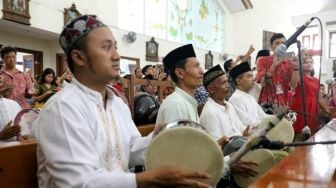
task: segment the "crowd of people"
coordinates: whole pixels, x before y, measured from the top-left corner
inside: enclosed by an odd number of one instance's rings
[[[260,128],[260,124],[264,119],[291,110],[298,114],[293,126],[296,140],[303,140],[302,130],[308,126],[312,134],[316,133],[327,120],[331,112],[330,107],[336,107],[336,82],[331,82],[327,93],[318,79],[311,75],[314,62],[310,54],[303,53],[302,70],[300,70],[297,57],[286,59],[274,56],[272,52],[287,39],[280,33],[274,34],[270,41],[272,51],[260,50],[257,55],[255,68],[250,68],[249,57],[256,50],[251,45],[246,54],[234,61],[230,59],[211,68],[205,72],[197,58],[192,44],[183,45],[169,52],[163,59],[163,67],[149,65],[135,69],[134,74],[136,78],[147,80],[147,84],[135,89],[134,113],[141,114],[133,119],[139,124],[155,123],[155,130],[149,135],[142,138],[133,120],[127,98],[120,93],[123,89],[122,84],[111,83],[111,80],[120,80],[119,55],[117,51],[117,43],[110,29],[94,15],[83,15],[69,22],[60,34],[60,45],[66,54],[69,68],[58,78],[52,68],[45,68],[38,81],[31,75],[16,69],[16,49],[8,46],[2,48],[1,57],[5,63],[1,71],[0,94],[0,140],[5,141],[13,140],[20,130],[20,126],[12,123],[15,116],[21,109],[34,108],[43,108],[33,126],[33,134],[38,144],[38,178],[40,187],[166,187],[192,186],[197,187],[211,187],[203,181],[209,179],[209,174],[201,171],[187,171],[181,168],[166,166],[137,173],[130,173],[129,168],[138,165],[144,165],[145,152],[151,141],[165,124],[182,119],[193,121],[202,125],[210,136],[217,141],[220,147],[224,148],[233,136],[247,137]],[[225,165],[219,187],[236,184],[229,176],[233,174],[244,176],[256,176],[253,166],[258,165],[250,161],[239,161],[230,167],[228,163],[230,156],[223,156]],[[162,102],[157,99],[157,88],[150,83],[154,80],[161,81],[170,80],[174,86],[165,88],[165,96]],[[306,109],[302,108],[302,103],[306,103]],[[299,71],[303,72],[303,78],[300,77]],[[150,113],[140,110],[149,109]],[[304,92],[300,84],[304,83]],[[305,93],[305,102],[301,97]],[[278,134],[287,134],[285,131]]]

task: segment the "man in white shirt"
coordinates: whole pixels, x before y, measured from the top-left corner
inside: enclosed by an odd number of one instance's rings
[[[216,139],[220,139],[224,136],[228,137],[237,136],[248,136],[249,127],[245,128],[245,127],[237,115],[235,110],[233,106],[229,102],[225,101],[225,97],[229,94],[229,85],[227,76],[220,66],[216,65],[210,69],[204,74],[203,83],[208,92],[209,92],[210,96],[202,111],[200,118],[201,123],[206,129],[209,134]]]
[[[21,106],[15,101],[10,99],[4,98],[0,95],[0,142],[3,141],[11,141],[20,131],[20,126],[14,125],[12,125],[14,120],[16,116],[21,110]]]
[[[237,115],[234,108],[229,102],[225,101],[225,97],[230,94],[228,79],[225,73],[220,65],[216,65],[208,70],[204,75],[203,80],[203,84],[206,89],[209,92],[210,96],[202,111],[200,118],[200,122],[210,135],[217,140],[234,136],[248,136],[249,128],[244,126]],[[251,162],[243,161],[239,161],[230,168],[231,174],[240,174],[244,176],[255,176],[257,173],[250,168],[257,164]],[[222,180],[221,181],[218,186],[225,185],[227,186],[233,183],[232,181]],[[225,156],[225,161],[229,161],[229,156]]]
[[[46,104],[38,118],[34,123],[33,129],[38,145],[37,155],[38,159],[38,171],[39,187],[118,187],[132,188],[137,187],[178,187],[183,186],[210,187],[198,180],[210,178],[208,174],[200,172],[187,172],[175,167],[163,167],[135,174],[128,172],[128,167],[143,164],[145,150],[153,136],[141,137],[131,118],[131,114],[126,104],[107,87],[111,80],[119,75],[120,68],[119,63],[120,57],[117,51],[116,41],[110,29],[93,15],[83,15],[72,20],[63,30],[60,36],[60,44],[67,55],[69,67],[74,76],[74,80],[66,87],[59,92],[50,100]]]
[[[9,141],[20,132],[20,126],[12,126],[14,120],[17,114],[21,111],[21,106],[15,101],[10,99],[4,98],[1,94],[0,97],[0,142],[5,141]],[[2,86],[3,82],[3,77],[4,76],[0,75],[0,87]]]
[[[196,55],[193,48],[192,44],[189,44],[175,49],[169,53],[164,57],[163,62],[164,66],[169,69],[171,78],[176,84],[175,91],[166,98],[162,103],[159,110],[156,122],[157,126],[159,124],[169,123],[177,120],[184,119],[193,121],[199,123],[199,116],[197,110],[197,102],[194,96],[195,91],[198,86],[202,85],[203,77],[203,70],[200,65],[200,62],[196,59]]]
[[[257,102],[253,96],[248,93],[253,87],[254,83],[253,74],[250,67],[248,63],[241,63],[233,68],[230,72],[230,75],[233,79],[236,85],[236,91],[232,95],[229,100],[229,101],[234,107],[240,119],[246,127],[250,124],[251,128],[255,128],[260,124],[261,120],[269,116],[262,109]]]

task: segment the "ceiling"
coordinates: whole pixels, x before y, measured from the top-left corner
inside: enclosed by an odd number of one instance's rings
[[[221,0],[225,5],[231,13],[239,12],[242,11],[246,10],[246,9],[243,2],[243,1],[247,2],[246,1],[253,4],[254,3],[249,0]]]
[[[281,3],[285,9],[289,16],[298,16],[320,12],[325,11],[336,10],[336,0],[278,0],[273,2]],[[54,40],[58,38],[58,34],[46,31],[28,26],[11,22],[6,20],[0,19],[0,30],[8,31],[33,37],[37,37],[49,40]],[[218,0],[223,2],[228,8],[230,12],[237,12],[246,10],[244,6],[242,1],[250,1],[253,6],[254,1],[259,1],[257,0]]]
[[[0,31],[6,31],[12,33],[28,36],[41,39],[50,40],[57,40],[59,35],[59,34],[47,31],[37,28],[32,27],[27,25],[20,24],[14,23],[16,22],[9,21],[2,19],[0,19]]]
[[[336,10],[336,1],[334,0],[279,0],[275,1],[273,0],[274,3],[279,3],[282,5],[289,16],[299,16],[309,14],[311,14],[324,11]],[[242,1],[248,1],[252,3],[253,6],[254,1],[259,1],[257,0],[219,0],[221,1],[225,4],[229,11],[232,13],[238,12],[246,10],[244,6]]]
[[[279,0],[283,5],[289,16],[299,16],[303,15],[316,13],[325,11],[336,10],[336,1],[334,0]]]

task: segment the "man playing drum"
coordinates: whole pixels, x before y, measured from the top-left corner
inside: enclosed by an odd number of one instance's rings
[[[156,124],[169,123],[180,119],[184,119],[193,121],[199,123],[199,118],[197,110],[197,102],[194,96],[195,91],[197,87],[202,85],[203,77],[203,70],[200,65],[200,63],[197,59],[192,44],[189,44],[175,49],[169,53],[164,57],[163,62],[164,66],[169,69],[171,78],[176,84],[175,91],[164,100],[161,105],[157,117]]]
[[[169,123],[180,119],[189,120],[199,123],[200,122],[197,110],[197,102],[194,96],[196,88],[202,85],[203,79],[203,71],[197,58],[192,45],[190,44],[175,49],[166,55],[163,60],[164,66],[169,69],[171,78],[176,84],[175,92],[167,97],[163,102],[160,107],[156,123],[157,124]],[[246,175],[254,175],[255,173],[248,168],[244,162],[237,162],[230,170]],[[228,165],[226,165],[228,158],[224,159],[225,163],[224,168],[224,172],[223,176],[229,175],[230,169]],[[221,146],[225,145],[228,140],[226,136],[222,138],[216,138]],[[249,165],[252,163],[248,163]]]
[[[256,128],[260,124],[261,120],[267,117],[270,117],[270,115],[266,114],[259,105],[256,101],[253,96],[248,93],[253,87],[254,83],[253,74],[249,64],[247,63],[241,63],[233,68],[230,72],[230,75],[233,79],[236,86],[236,91],[232,95],[229,100],[229,101],[234,107],[240,119],[243,123],[246,126],[250,125],[252,129]]]
[[[111,80],[119,75],[120,69],[119,63],[120,57],[117,51],[116,41],[110,29],[93,15],[84,15],[74,19],[66,25],[60,36],[60,44],[67,55],[69,67],[74,76],[74,80],[70,84],[48,101],[38,118],[34,123],[33,129],[38,145],[37,153],[38,161],[38,171],[39,187],[123,187],[127,188],[144,187],[179,187],[183,186],[190,187],[210,187],[199,180],[209,179],[208,173],[183,170],[177,167],[162,167],[135,174],[128,171],[129,166],[143,164],[145,151],[153,136],[142,137],[133,122],[128,106],[107,87]]]
[[[229,85],[227,76],[223,70],[220,65],[216,65],[208,70],[204,75],[203,80],[203,84],[206,89],[209,92],[210,96],[202,111],[200,118],[200,122],[207,131],[213,138],[218,139],[222,138],[223,136],[227,137],[240,136],[249,136],[249,126],[247,127],[244,126],[237,115],[235,110],[231,104],[225,100],[225,97],[230,94],[229,89]],[[256,172],[251,169],[255,164],[251,162],[239,161],[236,165],[231,168],[231,174],[242,175],[246,177],[251,176],[255,176]],[[222,180],[219,184],[231,184],[235,182]]]
[[[201,114],[200,119],[201,123],[210,135],[216,139],[220,139],[224,136],[228,137],[237,136],[248,136],[249,126],[245,127],[239,118],[232,104],[226,101],[225,98],[229,93],[229,88],[228,77],[219,65],[216,65],[208,70],[204,75],[203,80],[203,84],[209,93],[210,97],[204,107]]]

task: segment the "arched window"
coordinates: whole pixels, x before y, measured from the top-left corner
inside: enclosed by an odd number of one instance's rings
[[[171,41],[183,43],[193,43],[194,46],[213,51],[222,52],[224,43],[224,12],[217,0],[118,0],[118,27],[125,30],[134,31],[138,33],[144,34]]]

